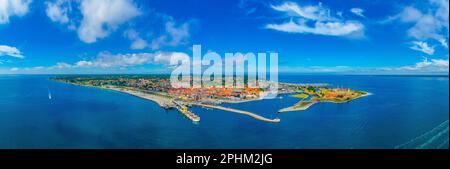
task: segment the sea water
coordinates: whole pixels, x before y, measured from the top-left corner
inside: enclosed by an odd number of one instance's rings
[[[318,103],[303,111],[276,113],[280,109],[294,104],[300,100],[284,94],[276,99],[233,104],[225,104],[225,106],[247,110],[269,118],[281,118],[281,123],[267,123],[245,115],[218,110],[212,110],[193,106],[191,110],[202,118],[199,123],[194,123],[175,110],[165,110],[153,102],[118,92],[102,89],[72,85],[51,81],[47,75],[0,75],[0,148],[299,148],[337,148],[341,149],[376,148],[448,148],[449,128],[449,76],[355,76],[333,75],[280,75],[280,81],[292,83],[328,83],[334,86],[366,91],[372,94],[343,104],[325,103]]]

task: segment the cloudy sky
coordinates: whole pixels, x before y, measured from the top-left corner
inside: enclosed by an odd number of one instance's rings
[[[449,30],[449,0],[401,0],[397,1],[365,0],[329,0],[325,1],[301,0],[296,1],[220,0],[216,1],[198,0],[167,0],[163,1],[129,0],[0,0],[0,74],[97,73],[160,73],[169,72],[171,68],[168,64],[171,57],[192,56],[192,45],[197,44],[202,45],[202,53],[213,51],[223,56],[227,52],[277,52],[279,56],[279,68],[281,72],[312,73],[375,74],[448,74],[449,64],[448,34]]]

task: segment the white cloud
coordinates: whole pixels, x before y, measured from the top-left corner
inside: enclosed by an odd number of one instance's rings
[[[76,30],[80,40],[86,43],[93,43],[100,39],[107,37],[121,25],[141,14],[141,12],[133,1],[134,0],[57,0],[50,2],[51,1],[46,2],[47,7],[46,12],[47,16],[54,22],[62,24],[68,24],[68,28],[71,30]],[[82,18],[80,20],[72,11],[72,5],[77,6],[73,9],[79,9]]]
[[[364,12],[364,10],[360,8],[354,8],[350,9],[350,11],[351,12],[356,15],[361,17],[365,18],[365,15],[363,14]]]
[[[165,34],[162,35],[152,41],[151,46],[152,49],[158,49],[162,47],[163,46],[175,46],[181,44],[183,44],[187,42],[190,36],[190,34],[189,30],[191,22],[186,22],[179,24],[176,23],[171,19],[165,23]]]
[[[113,67],[123,67],[137,65],[141,65],[147,63],[149,63],[151,58],[152,58],[152,55],[148,53],[130,54],[119,54],[115,55],[105,52],[101,52],[94,60],[88,61],[80,61],[75,64],[76,67],[100,67],[104,68]]]
[[[448,48],[448,43],[446,39],[440,39],[439,42],[443,47]]]
[[[413,22],[417,21],[423,16],[421,12],[417,9],[413,7],[409,6],[408,6],[403,9],[403,11],[396,17],[399,17],[400,20],[404,22]]]
[[[421,70],[438,71],[443,71],[447,70],[448,72],[449,66],[449,62],[448,60],[436,59],[432,59],[431,62],[427,60],[425,60],[421,62],[416,63],[416,65],[411,67],[401,67],[404,69],[417,70]]]
[[[108,36],[122,25],[136,17],[141,15],[142,13],[133,0],[55,0],[50,2],[46,2],[47,7],[46,10],[47,16],[54,22],[62,24],[68,24],[68,28],[72,30],[76,30],[80,40],[86,43],[93,43],[100,39],[104,38]],[[130,47],[132,49],[142,49],[147,48],[158,49],[165,46],[178,46],[176,45],[187,43],[190,36],[190,28],[195,20],[191,20],[183,23],[177,23],[172,17],[162,14],[158,14],[158,16],[163,16],[164,28],[160,35],[155,38],[151,41],[149,41],[143,37],[130,25],[130,28],[124,32],[124,37],[132,41]],[[80,9],[80,19],[72,10]],[[72,6],[77,6],[73,8]]]
[[[70,12],[71,8],[70,0],[58,0],[55,2],[46,2],[47,7],[46,9],[46,13],[49,18],[54,22],[58,22],[62,24],[68,23],[70,20],[68,14]]]
[[[190,58],[188,57],[190,56],[185,53],[179,52],[158,52],[153,55],[153,64],[157,64],[170,65],[170,61],[171,59],[178,60],[183,60],[183,62],[187,61],[182,59],[186,58]]]
[[[325,9],[320,2],[319,5],[315,6],[300,6],[296,3],[292,2],[286,2],[278,6],[272,6],[273,9],[278,11],[283,12],[290,16],[295,16],[304,18],[310,20],[320,20],[318,21],[325,20],[335,20],[335,18],[331,17],[330,14],[330,10],[326,8]]]
[[[137,32],[133,29],[128,29],[130,30],[125,31],[124,36],[130,40],[132,41],[131,48],[132,49],[143,49],[147,47],[148,46],[148,42],[140,37],[139,33]]]
[[[428,46],[428,43],[419,41],[413,41],[413,46],[410,47],[411,49],[423,52],[429,55],[433,55],[435,51],[433,47]]]
[[[331,16],[330,9],[324,8],[320,2],[318,6],[301,6],[296,3],[292,2],[286,2],[282,4],[277,6],[271,6],[274,10],[282,12],[291,18],[289,22],[279,23],[275,23],[267,24],[266,28],[280,31],[284,32],[295,33],[306,33],[322,35],[339,36],[350,36],[357,37],[363,35],[364,25],[357,21],[351,20],[345,20]]]
[[[301,67],[295,66],[297,67],[280,67],[280,72],[284,72],[309,73],[345,73],[355,71],[355,68],[352,68],[348,66],[335,66],[331,67],[315,66]]]
[[[292,67],[280,67],[280,72],[291,72],[314,73],[325,73],[358,74],[449,74],[449,59],[433,59],[429,60],[425,57],[424,60],[416,63],[414,65],[395,67],[384,67],[380,68],[368,67],[356,67],[342,66],[324,67],[320,66],[298,67],[300,66]]]
[[[131,46],[132,49],[142,49],[148,46],[148,42],[146,40],[140,39],[134,39]]]
[[[29,4],[33,1],[29,0],[0,0],[0,24],[2,24],[9,23],[10,19],[10,17],[15,16],[19,16],[19,17],[23,16],[28,13],[29,9]]]
[[[407,32],[408,36],[421,41],[425,41],[431,39],[435,40],[445,47],[448,47],[448,41],[447,43],[449,28],[449,5],[448,0],[429,0],[429,3],[425,7],[426,10],[422,11],[412,6],[408,6],[403,9],[400,13],[392,17],[390,17],[389,21],[394,20],[399,20],[404,23],[407,23],[412,25]]]
[[[11,68],[10,71],[18,71],[20,69],[16,67],[13,68]]]
[[[297,23],[291,20],[291,21],[286,23],[280,24],[269,24],[266,26],[267,28],[285,32],[296,33],[309,33],[323,35],[340,36],[349,35],[358,31],[362,29],[363,29],[363,25],[357,22],[347,21],[349,22],[329,22],[325,23],[321,22],[316,22],[314,26],[312,27],[307,25],[303,22]]]
[[[412,66],[405,66],[397,68],[388,68],[385,70],[396,71],[401,71],[420,72],[449,72],[449,60],[437,59],[431,59],[431,61],[429,61],[426,57],[423,61],[419,62]]]
[[[448,57],[445,59],[429,59],[423,56],[423,60],[418,62],[411,65],[404,66],[390,67],[366,67],[344,66],[329,66],[331,67],[316,66],[300,67],[302,66],[288,67],[280,67],[280,72],[295,72],[300,73],[298,72],[307,73],[325,73],[358,74],[449,74],[449,62]]]
[[[120,25],[137,16],[141,13],[134,3],[130,0],[83,0],[81,3],[80,9],[83,16],[81,23],[77,31],[80,38],[83,42],[90,43],[96,42],[98,38],[99,39],[106,37]]]
[[[162,52],[160,51],[155,53],[143,53],[121,54],[112,54],[108,52],[102,52],[97,55],[94,59],[90,60],[84,60],[78,61],[73,64],[70,64],[61,62],[48,68],[52,69],[79,68],[108,68],[125,67],[129,67],[150,64],[156,64],[169,65],[171,57],[183,58],[187,56],[188,58],[188,55],[184,53],[178,52]]]
[[[21,53],[16,47],[12,47],[4,45],[0,45],[0,56],[10,56],[18,58],[24,58],[24,57]]]
[[[73,66],[66,63],[60,62],[58,63],[54,66],[50,67],[53,68],[63,69],[66,68],[70,68]]]
[[[449,60],[437,59],[432,59],[432,62],[437,66],[446,68],[445,67],[448,69],[449,67]]]
[[[442,35],[439,34],[440,29],[442,28],[440,24],[441,23],[436,22],[435,18],[431,15],[428,15],[428,14],[423,16],[418,20],[417,21],[413,27],[408,30],[408,35],[417,39],[421,40],[434,39],[439,41],[439,40],[443,39]]]
[[[35,70],[41,70],[46,68],[42,66],[41,66],[37,66],[30,69]]]

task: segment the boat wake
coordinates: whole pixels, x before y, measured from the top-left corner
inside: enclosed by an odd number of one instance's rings
[[[448,139],[449,127],[449,120],[448,120],[428,131],[417,137],[412,139],[407,142],[402,144],[395,147],[397,149],[435,149],[448,148],[448,144],[449,138]]]

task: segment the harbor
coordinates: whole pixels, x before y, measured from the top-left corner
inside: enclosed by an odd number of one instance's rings
[[[187,106],[184,104],[180,103],[176,101],[173,101],[173,102],[175,105],[176,109],[188,118],[194,122],[198,122],[200,121],[200,117],[199,116],[195,114],[190,111],[189,112],[188,106]]]
[[[119,88],[114,86],[103,86],[102,88],[110,89],[116,91],[121,92],[152,101],[156,103],[160,106],[167,109],[170,108],[175,108],[185,116],[189,119],[194,122],[200,122],[200,117],[194,113],[189,110],[188,107],[194,105],[209,109],[216,109],[246,115],[258,120],[265,121],[263,122],[280,123],[280,118],[270,119],[251,112],[230,108],[225,107],[217,105],[205,104],[200,102],[190,103],[185,102],[181,101],[176,101],[169,97],[143,91],[139,91],[134,89],[123,88]]]

